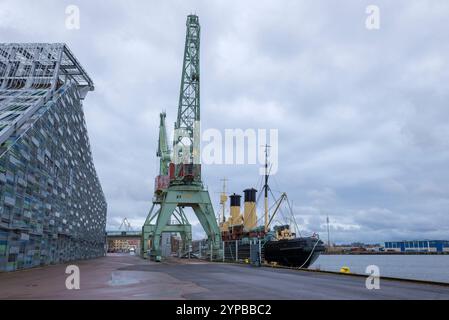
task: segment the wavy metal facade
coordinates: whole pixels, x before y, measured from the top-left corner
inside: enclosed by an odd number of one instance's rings
[[[88,92],[94,89],[92,81],[65,44],[0,44],[0,271],[9,271],[43,265],[102,256],[105,252],[105,231],[107,204],[93,162],[83,110],[82,101]]]

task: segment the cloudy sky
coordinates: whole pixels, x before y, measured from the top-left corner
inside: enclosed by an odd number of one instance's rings
[[[173,124],[176,116],[185,32],[185,18],[190,13],[198,13],[202,27],[201,50],[201,75],[202,129],[278,129],[279,168],[270,185],[275,193],[287,191],[303,234],[317,232],[326,239],[326,215],[330,217],[332,242],[362,241],[375,242],[398,239],[449,238],[449,30],[448,26],[449,2],[445,0],[367,1],[88,1],[44,1],[0,0],[0,39],[4,42],[66,42],[94,81],[96,90],[87,96],[84,105],[95,164],[108,202],[108,229],[117,228],[122,218],[127,217],[136,229],[140,228],[151,205],[154,178],[159,169],[156,156],[159,112],[166,109],[168,124]],[[221,177],[229,178],[229,191],[241,193],[244,188],[257,185],[260,165],[207,165],[202,172],[217,211]],[[76,4],[80,11],[80,30],[70,30],[65,27],[66,5]],[[365,26],[367,5],[377,5],[380,10],[380,29],[368,30]],[[196,238],[202,235],[198,222],[191,216]],[[289,217],[284,209],[285,217],[279,216],[281,222]]]

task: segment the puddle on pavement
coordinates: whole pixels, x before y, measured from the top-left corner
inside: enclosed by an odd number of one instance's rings
[[[138,271],[115,271],[111,273],[111,279],[108,281],[108,285],[113,286],[123,286],[135,284],[152,279],[152,277],[148,272]]]

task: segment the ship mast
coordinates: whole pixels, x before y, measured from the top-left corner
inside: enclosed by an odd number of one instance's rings
[[[227,199],[226,186],[226,182],[229,180],[225,178],[221,179],[221,180],[223,183],[223,188],[222,192],[220,196],[220,202],[222,211],[220,219],[220,223],[224,223],[226,222],[225,213],[225,208]]]
[[[264,230],[266,234],[268,231],[268,222],[269,224],[268,217],[268,149],[270,146],[266,144],[265,147],[265,171],[264,190],[264,203],[265,219]]]

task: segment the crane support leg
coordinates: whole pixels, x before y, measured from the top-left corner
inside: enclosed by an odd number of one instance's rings
[[[207,235],[209,242],[213,244],[214,251],[218,250],[220,245],[221,239],[221,235],[215,217],[214,212],[211,205],[205,204],[201,204],[193,207],[194,211]],[[207,192],[207,197],[209,196]]]
[[[152,255],[157,262],[161,260],[160,237],[162,233],[164,228],[168,223],[176,207],[176,203],[164,203],[161,205],[161,209],[157,219],[156,226],[153,234],[152,249]]]
[[[183,186],[170,186],[167,190],[160,204],[160,209],[155,212],[150,212],[142,230],[143,237],[142,250],[145,258],[150,247],[150,256],[157,261],[161,261],[161,255],[160,240],[162,232],[178,232],[185,240],[184,245],[187,250],[192,238],[191,226],[186,220],[183,210],[186,207],[191,207],[196,215],[205,231],[212,246],[214,254],[219,255],[221,236],[208,191],[195,185],[187,185]],[[169,218],[174,215],[179,224],[171,224]],[[150,246],[148,246],[148,240],[150,240]]]

